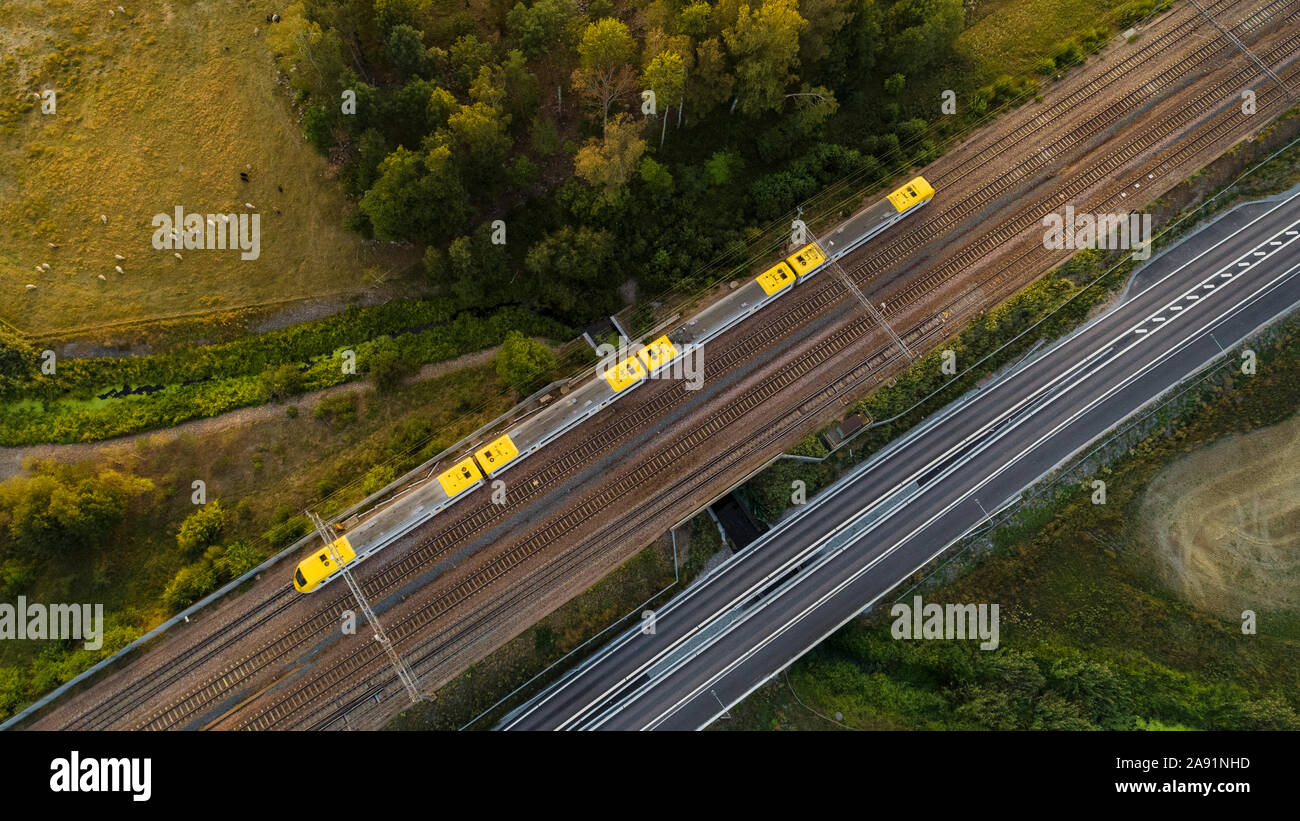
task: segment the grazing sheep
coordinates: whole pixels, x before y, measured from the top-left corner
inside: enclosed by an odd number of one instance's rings
[[[121,266],[115,266],[115,271],[120,274],[123,274],[124,272]]]
[[[43,263],[40,267],[44,270],[48,271],[49,270],[51,266],[47,263]]]
[[[102,274],[100,274],[99,276],[98,274],[98,279],[102,281],[107,281],[106,276]]]
[[[174,252],[173,256],[177,259],[179,260],[183,259],[182,255],[178,252]]]
[[[26,285],[26,289],[30,290],[34,290],[37,286],[34,284],[30,284],[30,283]]]
[[[37,264],[35,267],[38,273],[42,273],[45,271],[44,270],[41,265]]]
[[[244,207],[255,210],[255,206],[251,203],[248,202],[244,203]]]
[[[126,258],[125,257],[119,254],[114,254],[116,260],[122,261]]]
[[[56,249],[60,246],[58,246],[53,243],[47,243],[47,247],[51,249]]]
[[[101,214],[100,218],[102,223],[106,223],[107,221],[107,216],[102,214]]]

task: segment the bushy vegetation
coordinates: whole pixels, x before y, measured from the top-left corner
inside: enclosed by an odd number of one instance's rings
[[[354,308],[329,318],[211,346],[133,358],[70,359],[58,363],[55,374],[43,374],[23,361],[38,362],[30,350],[0,341],[0,381],[0,389],[8,385],[9,404],[0,407],[0,445],[93,441],[177,424],[247,406],[282,400],[303,392],[330,387],[369,373],[380,389],[391,390],[422,363],[443,361],[500,343],[510,330],[521,330],[531,336],[562,338],[571,333],[567,327],[517,307],[504,307],[485,317],[455,310],[449,299],[396,302],[373,308]]]
[[[87,464],[72,466],[50,462],[39,464],[33,476],[12,478],[0,483],[0,562],[37,562],[88,555],[110,538],[133,504],[149,497],[154,485],[149,481],[110,470],[96,471]]]
[[[529,338],[518,332],[511,332],[507,336],[498,353],[496,360],[496,370],[499,378],[522,393],[541,387],[551,375],[555,367],[555,357],[545,345]]]

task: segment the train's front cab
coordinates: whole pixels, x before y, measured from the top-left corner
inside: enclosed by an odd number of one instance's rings
[[[924,177],[918,176],[889,194],[887,198],[897,211],[902,214],[923,205],[932,199],[934,192],[933,188]]]
[[[313,591],[339,570],[329,547],[322,547],[316,553],[299,563],[294,575],[294,586],[299,592],[306,593]],[[342,536],[334,541],[334,548],[343,564],[351,563],[355,558],[355,552],[346,536]]]

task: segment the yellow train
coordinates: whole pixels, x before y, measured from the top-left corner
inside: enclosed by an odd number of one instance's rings
[[[683,325],[603,367],[598,375],[543,410],[509,429],[438,475],[437,482],[427,483],[405,492],[368,515],[364,522],[337,539],[333,545],[343,563],[352,567],[486,482],[509,469],[672,364],[688,350],[720,335],[808,278],[929,202],[936,192],[923,177],[916,177],[838,226],[819,241],[809,243],[695,315]],[[340,571],[329,547],[322,547],[296,566],[294,585],[301,592],[311,592],[335,578]]]

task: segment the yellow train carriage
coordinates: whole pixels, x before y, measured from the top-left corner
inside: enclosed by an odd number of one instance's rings
[[[316,553],[299,563],[294,576],[295,587],[299,592],[306,593],[314,590],[339,570],[329,547],[321,547]],[[356,554],[346,536],[341,536],[332,543],[341,561],[346,566],[356,558]]]
[[[901,187],[890,193],[887,198],[890,203],[899,213],[903,213],[919,205],[929,201],[934,196],[934,189],[924,178],[918,176]]]
[[[519,456],[519,451],[508,434],[504,434],[484,447],[476,451],[474,456],[484,473],[489,476],[503,469]]]
[[[792,268],[784,261],[783,261],[759,275],[755,279],[766,294],[771,296],[783,291],[793,285],[797,278]]]
[[[826,255],[818,245],[814,242],[803,247],[787,258],[786,261],[795,272],[799,279],[802,280],[817,271],[826,261]]]
[[[617,394],[642,381],[646,375],[646,370],[635,355],[630,355],[602,373],[602,375],[613,391]]]
[[[453,498],[482,481],[483,476],[472,457],[468,457],[437,476],[438,481],[449,498]]]
[[[636,353],[637,358],[641,361],[649,372],[653,372],[676,358],[679,351],[666,335],[658,338],[639,349]]]

